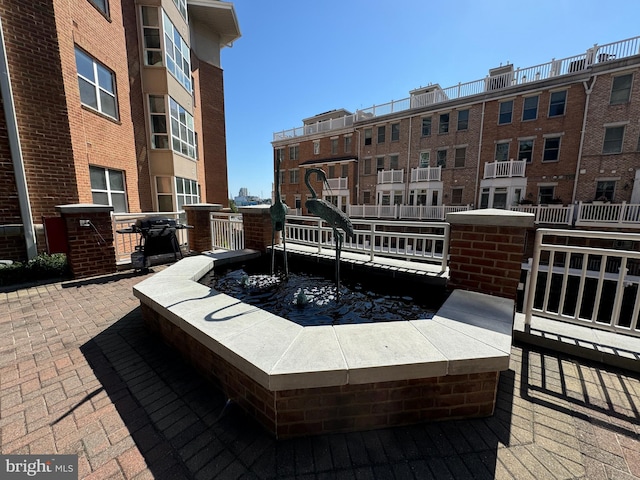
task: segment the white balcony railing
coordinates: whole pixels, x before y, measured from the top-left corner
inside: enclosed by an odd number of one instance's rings
[[[404,168],[399,170],[382,170],[378,172],[377,179],[377,184],[388,184],[403,183],[404,179]]]
[[[462,211],[467,211],[471,209],[470,205],[454,206],[447,206],[443,205],[437,206],[392,205],[349,205],[347,209],[348,216],[352,218],[390,218],[404,220],[429,220],[444,221],[447,213]]]
[[[624,202],[620,204],[602,203],[598,202],[590,203],[584,203],[580,202],[578,205],[578,213],[576,219],[576,226],[606,226],[629,227],[640,226],[640,205],[636,204],[628,204]]]
[[[211,227],[212,249],[239,250],[244,249],[244,232],[242,214],[232,213],[213,212],[210,217]]]
[[[411,168],[411,182],[437,181],[441,181],[441,165],[436,167]]]
[[[515,211],[535,214],[535,224],[558,225],[572,225],[574,213],[574,205],[565,206],[559,205],[521,205],[510,207],[510,210]]]
[[[552,229],[541,228],[536,233],[533,258],[529,261],[523,312],[526,324],[530,326],[532,315],[635,336],[640,336],[638,319],[640,311],[640,254],[633,245],[640,241],[640,235],[633,233],[605,232]]]
[[[342,177],[340,178],[333,178],[327,179],[329,189],[332,190],[347,190],[348,188],[348,178],[346,177]]]
[[[526,160],[511,160],[509,161],[498,161],[489,163],[485,163],[484,170],[484,179],[520,177],[525,177]]]

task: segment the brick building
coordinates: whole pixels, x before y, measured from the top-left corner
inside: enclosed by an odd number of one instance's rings
[[[440,205],[506,208],[520,204],[569,204],[599,200],[640,203],[640,182],[635,181],[640,174],[640,36],[610,44],[590,48],[583,54],[533,67],[516,69],[511,64],[491,69],[485,78],[447,88],[435,84],[413,90],[406,99],[357,111],[333,110],[304,120],[302,127],[274,133],[274,159],[283,158],[281,192],[289,206],[300,208],[309,194],[303,181],[308,165],[320,166],[328,173],[331,188],[312,185],[316,192],[344,209],[353,205],[403,206],[411,216],[411,208]]]
[[[186,203],[205,201],[226,204],[228,198],[223,88],[220,50],[241,36],[232,3],[210,0],[0,0],[5,76],[2,93],[3,116],[0,125],[0,258],[20,259],[44,249],[43,217],[54,216],[56,204],[90,203],[113,205],[115,212],[177,211]]]

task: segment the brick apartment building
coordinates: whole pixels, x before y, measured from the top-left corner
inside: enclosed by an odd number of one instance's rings
[[[0,0],[0,17],[2,24],[5,80],[2,92],[3,115],[0,121],[0,259],[22,259],[44,249],[43,218],[56,215],[55,205],[81,203],[109,204],[117,212],[178,211],[183,204],[204,201],[226,204],[228,198],[222,69],[220,65],[220,50],[241,36],[233,4],[214,0]]]
[[[302,208],[309,193],[304,181],[306,168],[322,167],[327,172],[331,188],[323,187],[312,177],[311,185],[318,194],[344,209],[352,205],[459,206],[506,208],[520,204],[569,204],[599,200],[640,203],[640,128],[640,36],[607,45],[596,46],[579,55],[528,68],[516,69],[511,64],[491,69],[485,78],[447,88],[431,85],[411,91],[406,99],[352,112],[343,109],[330,111],[304,120],[302,127],[274,133],[274,160],[281,159],[281,194],[291,208]]]

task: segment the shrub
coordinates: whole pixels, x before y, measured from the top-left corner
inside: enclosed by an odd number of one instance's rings
[[[12,285],[22,283],[32,282],[69,276],[70,272],[65,254],[56,254],[50,255],[46,254],[42,254],[26,262],[18,262],[8,265],[0,265],[0,286]]]

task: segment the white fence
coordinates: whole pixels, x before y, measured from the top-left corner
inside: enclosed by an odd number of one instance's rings
[[[212,249],[239,250],[244,249],[244,232],[242,214],[232,213],[213,212],[210,217],[211,223],[211,227]]]
[[[640,225],[640,204],[628,204],[624,202],[620,204],[599,203],[578,203],[578,211],[575,226],[603,226],[636,227]]]
[[[441,181],[441,165],[436,167],[431,167],[411,168],[411,182],[437,181]]]
[[[344,242],[343,250],[348,251],[368,254],[371,261],[377,256],[418,260],[440,264],[442,272],[446,270],[447,264],[449,233],[449,225],[445,223],[394,222],[356,220],[352,220],[355,231],[353,238]],[[323,248],[335,248],[333,229],[318,217],[302,216],[288,216],[286,225],[287,237],[287,242],[313,246],[317,247],[319,253]]]
[[[510,210],[520,212],[531,213],[535,215],[535,224],[561,225],[572,225],[574,214],[574,205],[565,206],[559,205],[522,205],[510,207]]]
[[[485,163],[484,170],[484,179],[498,178],[525,177],[526,160],[519,161],[511,160],[509,161],[504,161]]]
[[[347,208],[347,213],[350,218],[379,218],[409,220],[427,220],[444,221],[447,213],[463,211],[467,211],[471,209],[470,205],[454,206],[445,206],[447,205],[433,206],[403,205],[381,205],[349,205]]]
[[[638,321],[640,310],[640,234],[551,229],[537,229],[533,257],[530,263],[524,302],[525,323],[530,326],[532,315],[549,318],[599,329],[640,336]]]
[[[129,263],[131,259],[131,255],[139,244],[141,236],[139,233],[127,233],[123,234],[117,233],[117,230],[125,229],[134,225],[138,219],[144,218],[150,216],[156,216],[174,219],[180,223],[185,223],[186,215],[184,211],[177,212],[153,212],[131,213],[112,213],[112,223],[114,234],[114,245],[116,257],[116,264],[122,264]],[[179,245],[183,250],[188,244],[188,229],[177,229],[176,234]]]
[[[380,184],[399,183],[403,183],[404,175],[404,169],[398,170],[382,170],[378,172],[377,177],[377,183]]]

